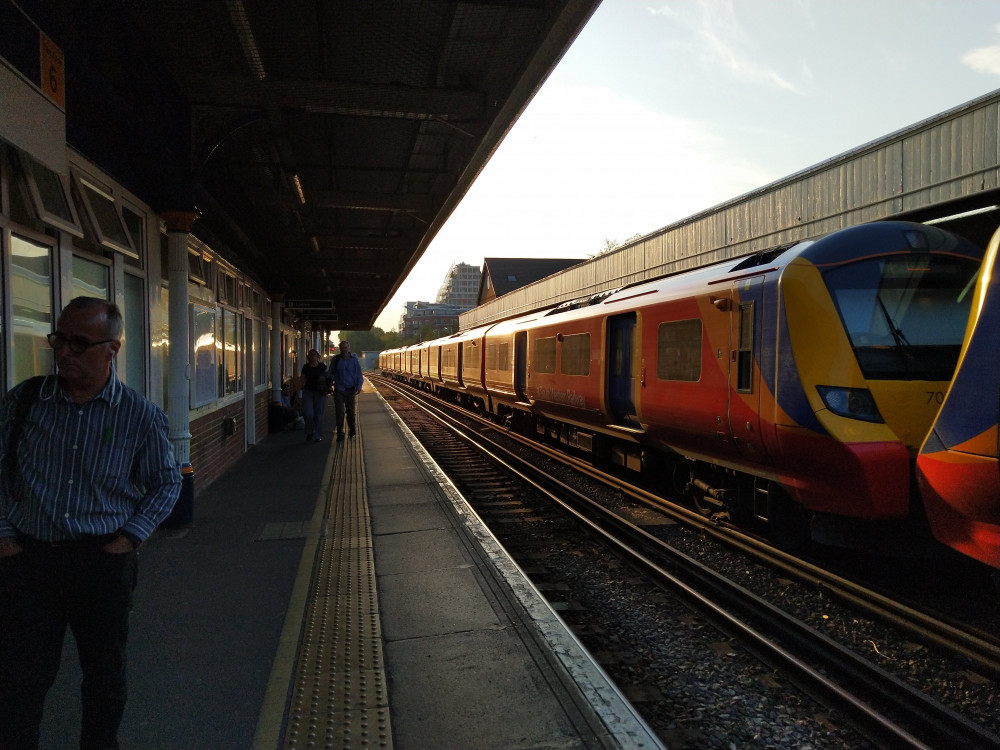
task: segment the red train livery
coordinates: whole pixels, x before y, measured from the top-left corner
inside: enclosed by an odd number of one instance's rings
[[[989,244],[973,299],[973,306],[957,370],[941,410],[917,457],[917,477],[933,533],[941,541],[969,556],[1000,569],[1000,469],[998,463],[998,418],[1000,411],[1000,258],[1000,233],[999,229]]]
[[[681,488],[691,492],[699,509],[766,521],[776,542],[789,545],[805,542],[816,519],[900,519],[922,514],[913,476],[915,460],[948,391],[963,345],[984,250],[964,239],[932,226],[900,222],[879,222],[844,229],[821,237],[645,282],[380,355],[380,369],[504,421],[522,431],[544,435],[605,460],[671,478]]]

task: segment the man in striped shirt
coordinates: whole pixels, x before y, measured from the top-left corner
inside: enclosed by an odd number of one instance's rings
[[[0,750],[18,750],[37,747],[45,695],[56,677],[67,624],[75,636],[83,675],[81,749],[118,748],[117,734],[126,703],[125,652],[129,614],[137,573],[137,548],[169,514],[180,492],[181,478],[167,438],[167,420],[163,411],[120,381],[112,363],[121,345],[123,322],[118,306],[96,298],[77,297],[61,312],[56,331],[48,336],[58,364],[58,376],[46,376],[25,414],[15,447],[10,442],[23,383],[9,391],[0,406],[0,457],[5,473],[0,485]],[[16,463],[6,459],[9,450],[15,451]]]

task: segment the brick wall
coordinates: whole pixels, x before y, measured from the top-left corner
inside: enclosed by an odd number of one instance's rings
[[[255,400],[255,405],[256,439],[258,443],[267,437],[269,424],[269,416],[270,390],[266,390],[256,395]]]
[[[208,487],[245,454],[245,402],[241,400],[192,421],[189,428],[192,435],[190,449],[191,463],[194,470],[194,496]],[[269,405],[270,390],[256,395],[254,403],[257,443],[268,438]],[[230,419],[235,420],[233,434],[226,434],[223,423]]]

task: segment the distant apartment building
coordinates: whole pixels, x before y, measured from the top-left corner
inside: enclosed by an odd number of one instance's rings
[[[456,263],[451,266],[437,294],[436,302],[442,304],[450,304],[466,310],[476,307],[480,283],[480,269],[476,266],[464,263]]]
[[[403,337],[424,340],[448,335],[458,330],[458,314],[470,308],[456,305],[421,301],[410,301],[405,303],[405,311],[400,320],[399,331]]]

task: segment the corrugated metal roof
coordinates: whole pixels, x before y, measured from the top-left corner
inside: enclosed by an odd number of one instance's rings
[[[680,221],[557,275],[518,289],[459,316],[463,329],[671,273],[787,244],[865,222],[889,218],[928,221],[1000,204],[1000,90],[992,93]],[[1000,221],[1000,213],[994,212],[951,220],[946,227],[984,246]]]

